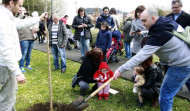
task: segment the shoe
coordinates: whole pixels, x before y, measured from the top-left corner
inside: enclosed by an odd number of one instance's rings
[[[25,67],[21,67],[20,69],[22,73],[25,73],[27,71],[23,68]]]
[[[55,71],[61,68],[55,68],[53,69],[51,70],[53,71]]]
[[[108,97],[104,97],[105,100],[109,100],[109,98]]]
[[[32,70],[33,69],[29,64],[26,68],[29,70]]]
[[[61,73],[65,73],[65,71],[67,70],[63,69],[62,68]]]
[[[98,100],[102,100],[102,97],[98,97]]]
[[[140,107],[144,106],[142,105],[144,104],[139,102],[137,105]]]
[[[80,94],[81,96],[85,96],[85,89],[84,88],[80,88]]]

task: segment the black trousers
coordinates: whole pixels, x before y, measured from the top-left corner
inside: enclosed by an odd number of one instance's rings
[[[143,98],[154,99],[152,98],[158,97],[158,95],[156,91],[152,88],[141,88],[141,91]]]

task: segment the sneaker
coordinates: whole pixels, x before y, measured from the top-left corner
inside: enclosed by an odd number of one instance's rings
[[[105,100],[109,100],[109,98],[108,97],[104,97]]]
[[[32,70],[33,69],[29,64],[26,68],[29,70]]]
[[[22,73],[25,73],[27,71],[23,68],[25,67],[21,67],[20,69]]]

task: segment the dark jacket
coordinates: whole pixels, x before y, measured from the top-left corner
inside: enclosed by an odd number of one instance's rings
[[[115,25],[115,24],[112,17],[109,16],[111,15],[105,16],[105,14],[101,14],[99,18],[98,16],[98,19],[97,19],[95,27],[99,29],[101,29],[101,25],[100,24],[104,21],[106,21],[107,22],[109,26],[111,26],[112,29]]]
[[[85,57],[82,63],[78,72],[77,73],[77,77],[76,84],[77,84],[82,80],[88,83],[93,83],[97,82],[97,81],[93,79],[94,74],[96,71],[97,69],[98,71],[99,64],[96,64],[95,60],[94,62],[93,59],[89,56],[87,57]]]
[[[157,65],[153,64],[155,65],[149,66],[149,67],[145,69],[145,78],[146,78],[145,82],[143,86],[140,87],[143,88],[148,88],[146,89],[153,88],[156,92],[158,94],[159,94],[161,85],[163,80],[163,76],[164,77],[161,70],[158,69]]]
[[[184,29],[186,26],[190,26],[190,15],[187,13],[183,11],[182,11],[178,18],[177,18],[176,22],[182,26]],[[167,15],[167,17],[172,17],[174,21],[174,14],[173,13],[169,13],[171,14]]]
[[[127,19],[123,24],[123,29],[122,27],[124,37],[124,41],[128,43],[130,43],[132,40],[132,38],[129,33],[130,33],[131,26],[132,22],[132,18],[131,17]]]
[[[86,39],[90,39],[91,38],[91,34],[90,30],[93,26],[92,22],[90,17],[86,16],[86,13],[82,19],[80,16],[75,16],[74,20],[73,21],[72,26],[75,30],[74,39],[76,40],[80,40],[81,33],[83,30],[83,28],[78,28],[78,26],[83,24],[84,22],[87,26],[88,27],[84,27],[84,35]]]
[[[108,47],[109,49],[111,46],[112,39],[112,35],[110,31],[108,30],[109,31],[106,30],[102,31],[104,30],[99,30],[99,32],[97,36],[96,43],[95,41],[95,46],[97,46],[97,47],[102,49],[102,51],[106,51]]]
[[[58,39],[58,46],[61,47],[62,45],[66,46],[67,44],[68,38],[66,26],[62,21],[59,21],[58,31],[57,35]],[[52,35],[51,31],[52,29],[53,21],[52,21],[50,22],[49,23],[48,28],[50,40],[50,47],[52,43],[51,39],[52,41]]]

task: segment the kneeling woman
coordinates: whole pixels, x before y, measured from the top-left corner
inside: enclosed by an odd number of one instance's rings
[[[79,70],[75,76],[74,77],[72,83],[72,87],[76,87],[75,86],[76,83],[80,88],[80,95],[84,96],[85,95],[85,91],[89,89],[89,83],[96,83],[97,81],[93,79],[94,74],[98,68],[100,63],[102,62],[103,58],[103,54],[100,48],[95,48],[90,51],[86,52],[85,57],[81,65]],[[95,90],[97,88],[97,84],[94,85],[92,90]]]

